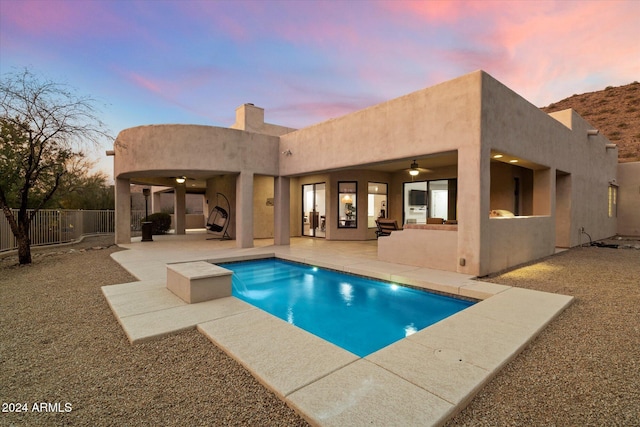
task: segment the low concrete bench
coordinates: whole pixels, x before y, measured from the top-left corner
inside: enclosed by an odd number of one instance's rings
[[[188,303],[196,303],[224,297],[231,296],[232,290],[232,271],[204,261],[193,262],[173,264],[167,265],[167,288],[176,295]]]

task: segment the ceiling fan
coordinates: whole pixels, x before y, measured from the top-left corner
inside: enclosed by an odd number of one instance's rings
[[[423,173],[431,172],[431,170],[423,168],[420,168],[416,160],[417,159],[414,159],[410,166],[409,170],[408,168],[407,170],[412,177],[414,177],[418,175],[418,174],[422,172]]]
[[[194,178],[190,178],[186,176],[178,176],[174,177],[168,177],[172,180],[179,184],[182,184],[186,182],[187,181],[193,181],[197,180]]]

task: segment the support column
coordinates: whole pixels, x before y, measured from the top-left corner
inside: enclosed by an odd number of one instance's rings
[[[274,180],[274,245],[290,245],[290,179],[287,177],[276,177]]]
[[[237,176],[236,181],[236,246],[239,248],[248,248],[253,247],[253,181],[254,173],[243,171]]]
[[[152,189],[151,213],[157,213],[161,212],[161,193],[159,192],[153,192],[153,186]]]
[[[115,183],[115,244],[126,244],[131,243],[131,202],[130,179],[116,178]]]
[[[475,146],[458,150],[458,187],[457,191],[458,203],[457,210],[458,224],[457,273],[476,275],[481,274],[482,270],[489,260],[490,236],[488,229],[490,197],[490,150],[482,150]]]
[[[179,184],[175,187],[174,198],[174,208],[175,234],[180,235],[186,234],[185,221],[186,223],[186,188],[184,184]]]
[[[555,198],[554,186],[555,172],[550,169],[546,169],[542,170],[538,170],[534,171],[533,206],[533,215],[552,215],[552,202]]]

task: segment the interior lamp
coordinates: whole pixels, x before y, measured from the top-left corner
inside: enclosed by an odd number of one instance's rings
[[[186,177],[182,176],[181,177],[177,177],[176,180],[176,181],[178,184],[182,184],[186,181]]]
[[[342,203],[348,204],[352,204],[354,202],[348,194],[344,196],[343,196],[342,200],[341,198]]]
[[[418,165],[416,161],[414,160],[410,167],[409,174],[412,176],[416,176],[419,174]]]

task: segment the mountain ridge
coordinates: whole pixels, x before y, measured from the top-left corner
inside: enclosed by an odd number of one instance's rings
[[[618,146],[618,159],[620,163],[627,162],[640,161],[640,83],[636,81],[626,85],[615,87],[609,86],[602,90],[574,95],[541,108],[543,112],[550,113],[571,108],[601,132],[605,137]]]

